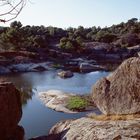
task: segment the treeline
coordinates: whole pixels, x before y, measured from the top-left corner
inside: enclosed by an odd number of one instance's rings
[[[46,50],[51,48],[60,49],[64,51],[78,51],[84,48],[83,42],[95,42],[93,41],[99,42],[110,43],[120,47],[130,47],[135,45],[140,44],[140,20],[139,22],[137,18],[132,18],[125,23],[123,22],[117,25],[113,25],[110,27],[104,27],[106,28],[97,27],[85,28],[81,26],[77,27],[79,28],[74,28],[70,27],[66,29],[58,28],[50,26],[49,27],[41,26],[22,26],[22,22],[15,21],[11,23],[10,27],[0,27],[0,49],[3,50],[20,50],[35,51],[40,48],[42,49],[46,49]],[[58,44],[60,45],[55,45]]]

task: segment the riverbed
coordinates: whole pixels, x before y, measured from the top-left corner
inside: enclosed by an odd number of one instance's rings
[[[57,112],[48,108],[40,101],[38,97],[38,93],[52,89],[58,90],[62,90],[69,93],[84,94],[88,94],[91,92],[91,88],[94,83],[99,79],[102,77],[106,76],[110,73],[109,72],[99,71],[87,73],[86,74],[82,73],[74,73],[74,77],[67,79],[61,79],[61,78],[57,76],[57,70],[50,70],[52,71],[38,72],[31,72],[25,73],[11,74],[3,76],[0,76],[0,77],[5,78],[14,83],[22,92],[22,105],[23,113],[22,118],[19,125],[23,126],[25,133],[25,139],[31,138],[36,136],[47,135],[51,127],[56,123],[62,120],[79,118],[86,115],[87,113],[88,112],[84,112],[76,114],[68,114],[60,112]],[[94,110],[94,112],[99,113],[101,113],[97,110]]]

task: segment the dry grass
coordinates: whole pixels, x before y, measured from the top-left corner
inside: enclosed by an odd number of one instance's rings
[[[106,121],[113,120],[111,121],[124,120],[124,121],[127,120],[133,120],[137,118],[140,118],[140,114],[125,115],[97,115],[93,113],[92,115],[92,113],[90,114],[86,115],[90,118],[100,121]]]

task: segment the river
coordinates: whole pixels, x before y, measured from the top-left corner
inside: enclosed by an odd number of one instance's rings
[[[22,100],[22,106],[23,114],[20,123],[21,126],[23,126],[25,133],[25,139],[26,139],[37,136],[46,135],[48,134],[50,128],[56,123],[62,120],[78,118],[86,115],[87,113],[84,112],[76,114],[69,114],[58,112],[55,111],[48,108],[39,100],[38,95],[39,92],[46,91],[50,89],[54,89],[61,90],[71,93],[82,94],[86,94],[90,93],[92,85],[99,79],[104,76],[108,75],[109,72],[94,72],[83,74],[78,73],[74,73],[74,77],[66,79],[61,79],[61,78],[57,76],[57,71],[55,70],[51,70],[53,71],[38,72],[34,72],[15,74],[11,74],[3,76],[0,76],[0,77],[5,78],[14,83],[23,92],[21,96]],[[98,110],[93,110],[97,113],[98,113]]]

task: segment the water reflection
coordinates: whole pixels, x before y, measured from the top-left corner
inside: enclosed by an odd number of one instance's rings
[[[84,94],[88,92],[92,85],[98,79],[103,76],[105,76],[109,73],[107,72],[92,72],[87,74],[83,74],[75,73],[74,77],[73,77],[69,79],[61,79],[61,78],[57,76],[57,71],[50,71],[46,72],[42,72],[34,73],[35,72],[27,73],[17,74],[13,74],[2,76],[1,77],[5,78],[14,83],[16,86],[21,92],[21,96],[22,104],[23,106],[27,105],[28,101],[31,100],[32,100],[32,96],[36,94],[34,93],[45,91],[51,89],[63,90],[63,91],[76,93],[80,94]]]
[[[19,90],[21,94],[21,98],[22,106],[25,106],[28,102],[28,100],[32,100],[32,97],[35,93],[31,87],[30,88],[28,87],[24,88],[24,87],[20,88]]]
[[[22,106],[24,106],[29,102],[27,101],[32,100],[32,97],[35,93],[36,91],[37,90],[32,87],[32,83],[29,78],[25,76],[27,74],[10,74],[8,75],[0,76],[1,78],[6,79],[9,81],[11,81],[13,84],[14,82],[14,84],[19,91],[20,91],[21,97]]]

